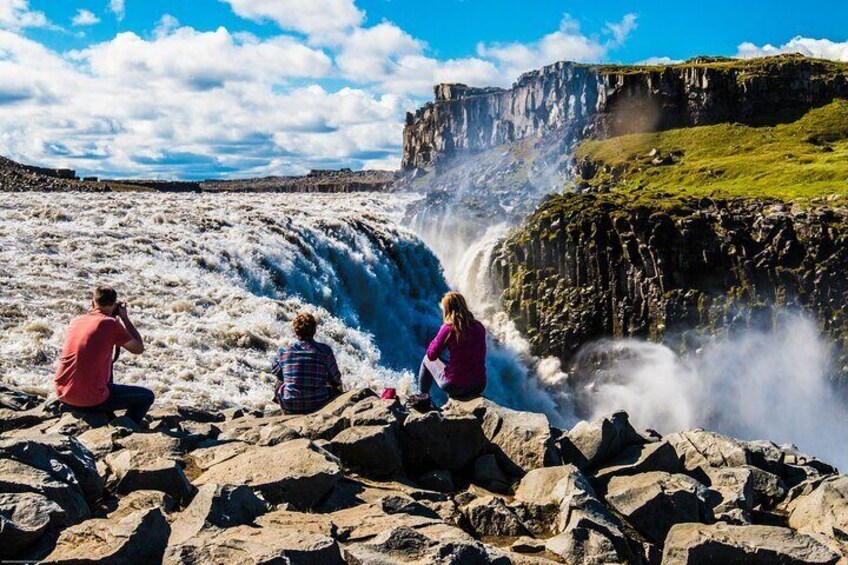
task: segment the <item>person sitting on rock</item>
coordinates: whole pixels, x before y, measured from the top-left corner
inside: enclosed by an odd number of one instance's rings
[[[332,349],[327,345],[314,340],[318,324],[316,319],[311,313],[300,313],[292,320],[292,327],[298,341],[288,347],[280,348],[272,366],[272,372],[279,380],[275,389],[275,398],[286,414],[307,414],[318,410],[341,393],[341,376]]]
[[[111,413],[118,410],[125,410],[128,417],[140,425],[154,401],[154,395],[152,391],[143,387],[117,384],[113,383],[113,350],[116,360],[121,347],[136,355],[144,352],[143,339],[129,318],[126,305],[117,301],[117,292],[110,286],[98,286],[94,292],[90,312],[73,320],[69,326],[64,347],[54,379],[55,389],[58,399],[72,410],[83,412],[98,412]]]
[[[486,331],[482,323],[476,320],[470,311],[464,297],[459,292],[448,292],[441,301],[444,323],[429,346],[420,367],[417,381],[419,395],[412,400],[417,404],[429,402],[429,394],[434,382],[450,397],[462,400],[481,396],[486,387],[487,378],[486,369]],[[440,359],[446,350],[448,354],[448,361],[444,362]]]

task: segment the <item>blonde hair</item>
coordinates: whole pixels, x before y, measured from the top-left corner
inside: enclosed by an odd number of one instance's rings
[[[456,340],[459,340],[463,332],[468,329],[475,320],[474,316],[469,309],[465,298],[460,293],[451,291],[445,294],[441,301],[444,323],[452,325],[452,334]]]

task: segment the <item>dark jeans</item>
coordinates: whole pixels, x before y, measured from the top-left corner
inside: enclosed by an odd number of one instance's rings
[[[445,381],[443,370],[434,375],[427,366],[426,357],[420,366],[417,383],[419,392],[423,394],[429,394],[434,382],[441,389],[451,398],[459,400],[465,400],[478,397],[482,395],[485,389],[485,385],[479,386],[466,387],[454,385]]]
[[[143,387],[128,385],[110,384],[108,386],[110,393],[108,399],[101,404],[91,407],[81,408],[70,406],[74,410],[87,413],[98,412],[105,412],[110,413],[119,410],[126,410],[126,415],[137,423],[141,423],[154,401],[155,397],[153,392]]]

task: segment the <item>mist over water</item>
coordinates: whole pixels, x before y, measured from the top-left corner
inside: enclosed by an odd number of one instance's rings
[[[843,468],[848,467],[848,451],[844,445],[848,433],[848,408],[832,381],[828,344],[810,319],[796,315],[784,315],[773,330],[746,330],[716,337],[698,352],[682,358],[663,345],[634,340],[605,341],[588,346],[580,353],[577,372],[575,398],[582,415],[592,419],[622,408],[627,411],[635,425],[653,428],[665,433],[696,427],[702,427],[743,439],[766,439],[779,443],[793,443],[804,451]],[[600,357],[608,359],[603,368],[592,367],[588,359]]]

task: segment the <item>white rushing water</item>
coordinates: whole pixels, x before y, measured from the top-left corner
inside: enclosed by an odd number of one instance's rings
[[[178,401],[233,402],[260,406],[271,400],[270,361],[276,347],[293,339],[288,320],[301,309],[316,312],[323,319],[319,337],[332,345],[350,384],[406,388],[429,335],[439,324],[438,300],[446,288],[438,261],[412,232],[396,221],[415,197],[378,195],[164,195],[3,194],[0,207],[0,380],[48,390],[68,322],[87,308],[93,286],[111,283],[130,304],[130,312],[148,344],[148,351],[138,357],[123,355],[117,377],[123,382],[146,384],[163,397]]]

